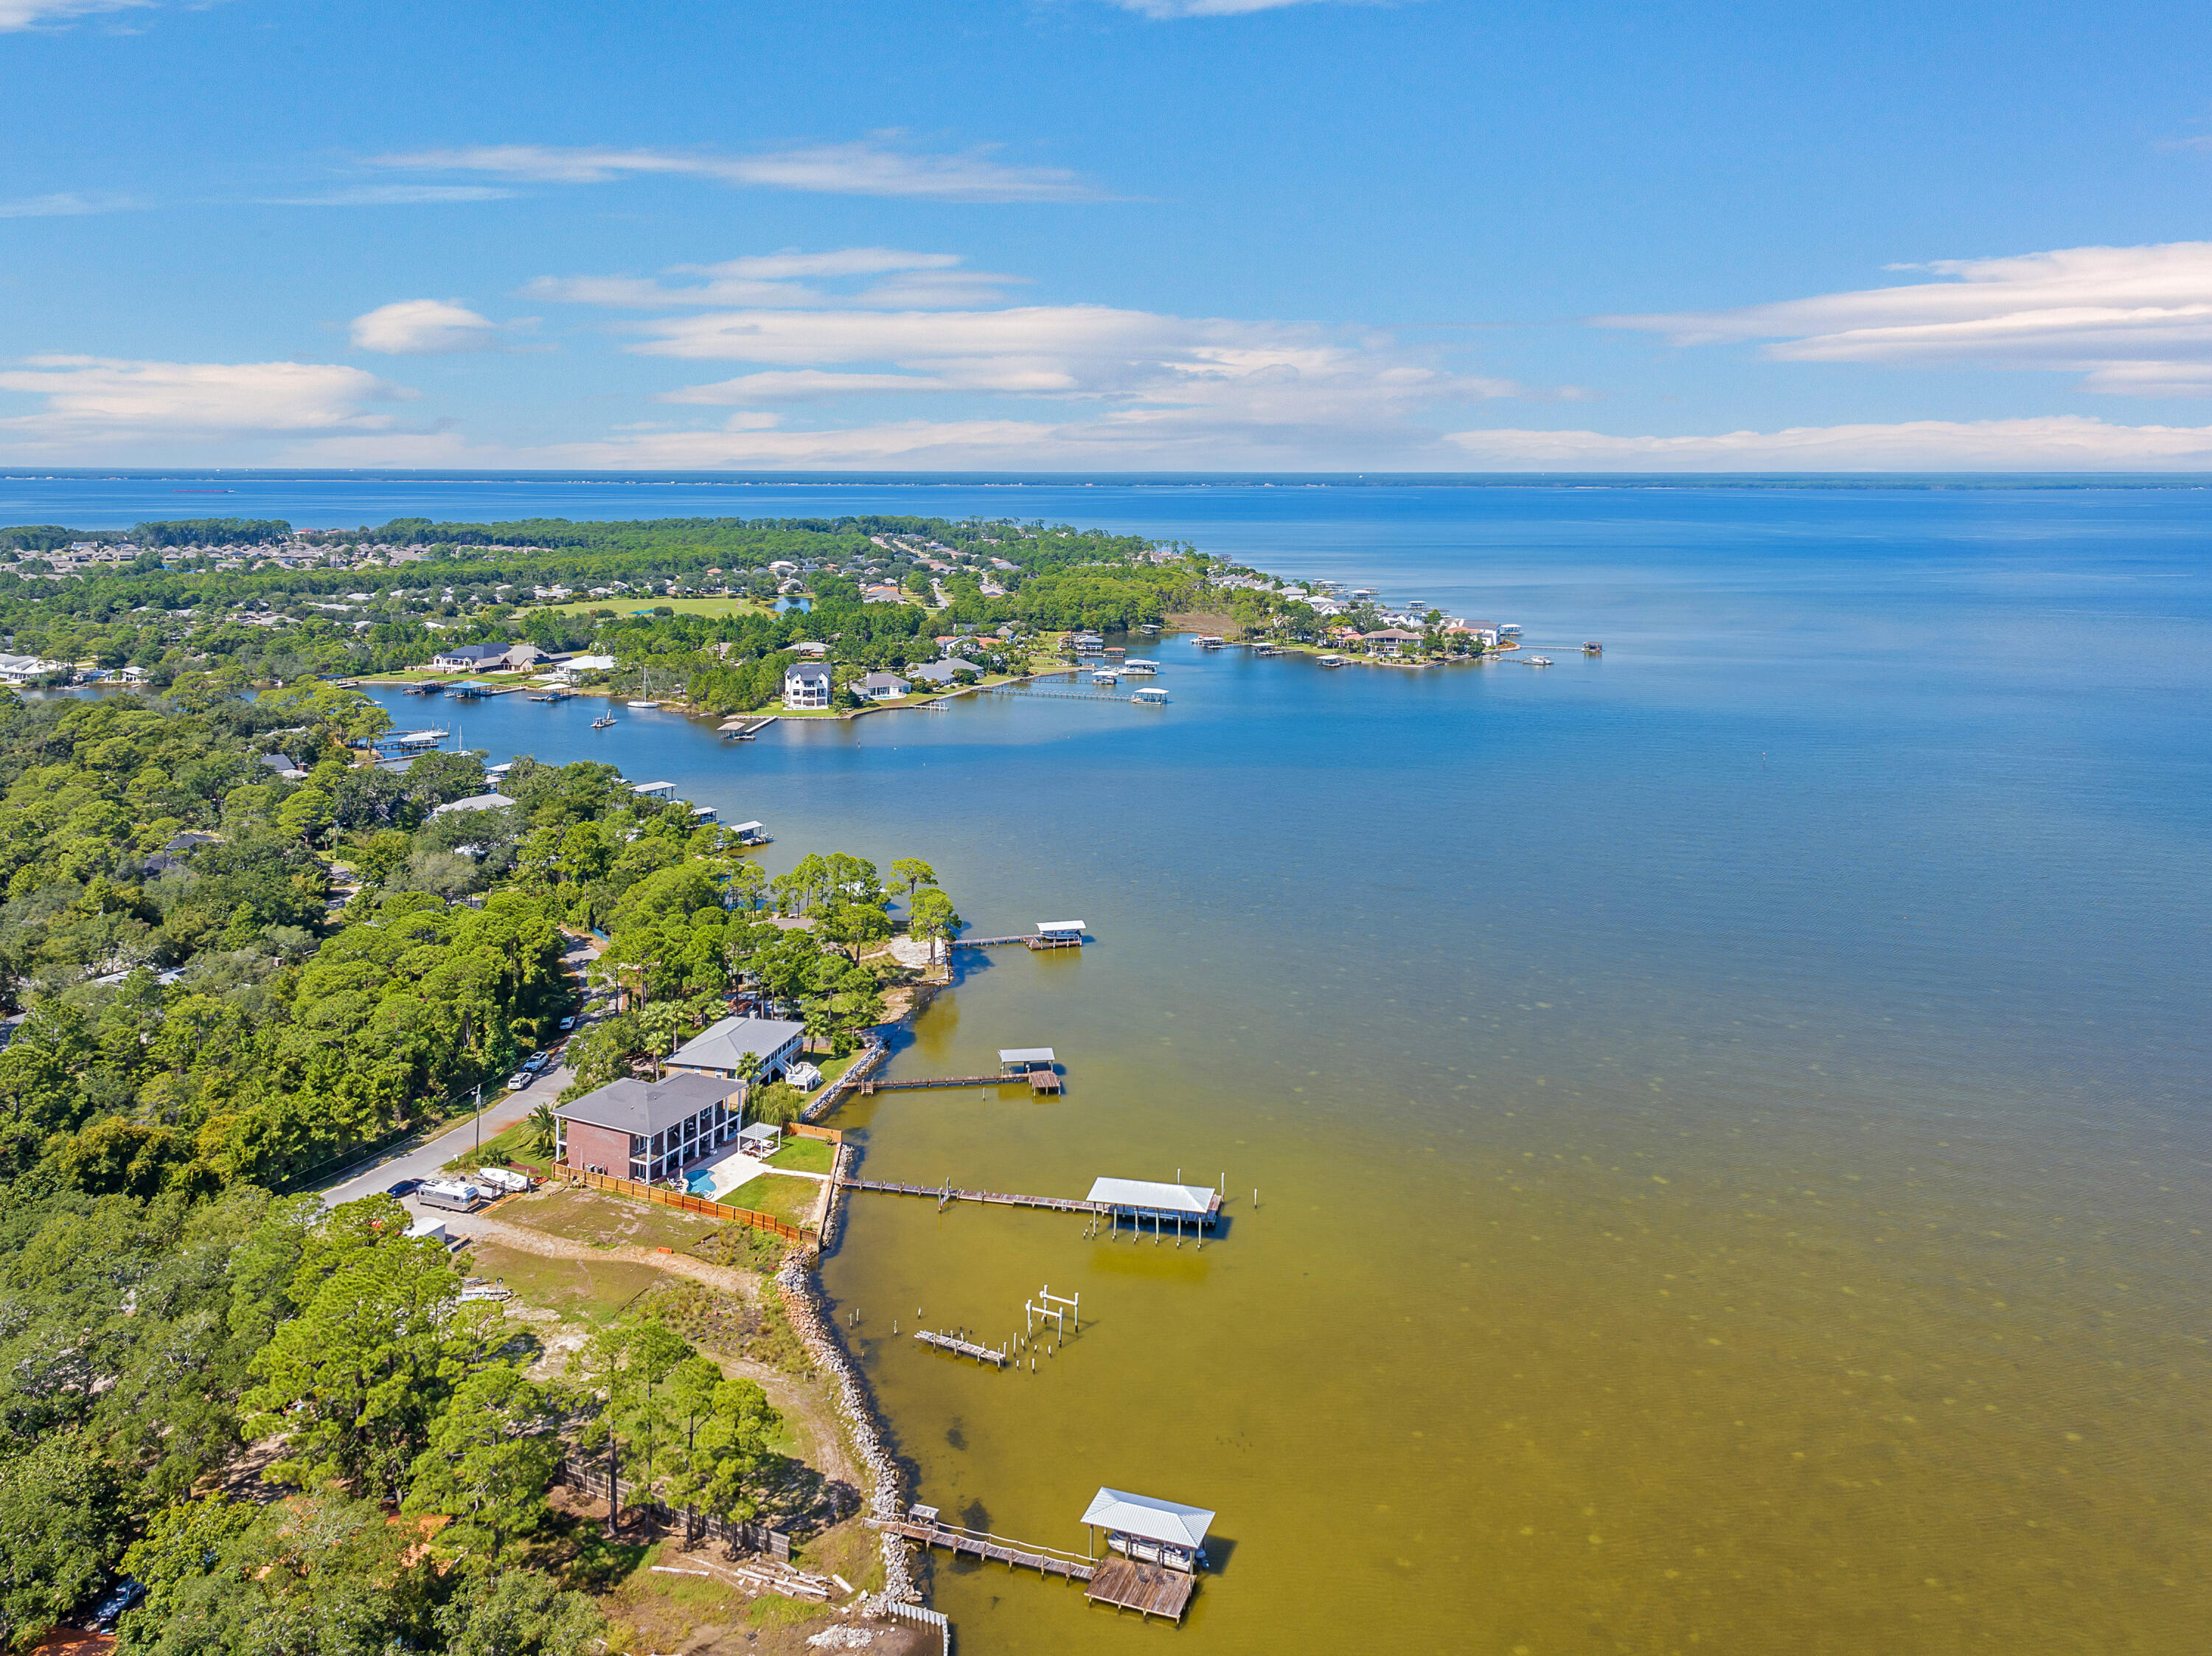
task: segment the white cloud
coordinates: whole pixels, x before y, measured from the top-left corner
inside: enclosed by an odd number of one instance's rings
[[[381,185],[343,187],[315,195],[267,199],[258,204],[285,206],[329,207],[463,203],[514,198],[520,192],[494,186],[436,185]]]
[[[350,326],[351,343],[356,349],[393,355],[452,355],[494,349],[498,342],[498,328],[488,318],[454,302],[426,299],[390,303],[355,318]]]
[[[1080,305],[952,312],[741,310],[638,324],[651,337],[632,349],[688,361],[724,360],[769,365],[768,371],[665,393],[661,400],[690,404],[785,403],[859,395],[958,393],[1097,403],[1105,411],[1080,425],[1002,422],[1005,430],[1049,434],[1050,464],[1075,464],[1081,455],[1157,458],[1209,449],[1253,457],[1378,452],[1427,446],[1435,438],[1415,420],[1434,405],[1526,394],[1511,381],[1451,373],[1383,335],[1352,335],[1309,324],[1194,318]],[[918,426],[883,427],[902,452]]]
[[[2059,371],[2082,374],[2084,389],[2115,395],[2212,396],[2212,241],[2129,247],[2082,247],[2008,258],[1937,261],[1920,267],[1948,280],[1826,295],[1719,312],[1599,317],[1597,325],[1662,332],[1680,344],[1770,339],[1762,354],[1774,360]]]
[[[19,31],[98,13],[143,8],[151,3],[151,0],[0,0],[0,32]]]
[[[62,192],[0,201],[0,218],[76,216],[130,209],[140,204],[132,198],[118,196],[85,196],[72,192]]]
[[[1099,199],[1099,192],[1064,169],[1012,166],[993,160],[988,148],[952,154],[930,154],[899,148],[873,138],[843,143],[805,146],[736,156],[645,149],[497,145],[397,154],[372,158],[372,164],[392,168],[483,173],[551,183],[592,184],[642,175],[694,176],[732,185],[804,191],[966,202],[1055,202]]]
[[[988,303],[1024,279],[994,273],[960,270],[961,256],[867,246],[811,254],[798,252],[744,257],[714,264],[670,266],[664,275],[704,278],[679,285],[632,276],[539,277],[523,289],[532,298],[629,309],[726,306],[849,306],[945,308]],[[830,287],[794,278],[822,278],[843,286]]]
[[[40,355],[0,373],[0,391],[42,395],[46,406],[38,412],[0,418],[0,446],[43,453],[71,450],[104,459],[121,445],[382,429],[392,422],[389,416],[365,413],[361,404],[410,397],[415,393],[356,368],[337,365],[272,362],[236,364],[160,362],[65,355]]]
[[[1748,431],[1680,437],[1618,436],[1589,431],[1471,430],[1450,434],[1446,440],[1480,469],[1615,471],[1952,471],[2192,470],[2212,468],[2212,428],[2124,427],[2084,416],[2048,416],[1972,422],[1935,421],[1795,428],[1768,433]]]

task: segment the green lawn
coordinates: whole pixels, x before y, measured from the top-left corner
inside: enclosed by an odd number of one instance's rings
[[[728,1205],[763,1213],[796,1227],[811,1228],[814,1210],[823,1188],[820,1180],[765,1173],[736,1189],[724,1199]]]
[[[828,1141],[795,1136],[787,1139],[782,1148],[767,1160],[766,1166],[789,1171],[828,1174],[834,1163],[836,1146]]]

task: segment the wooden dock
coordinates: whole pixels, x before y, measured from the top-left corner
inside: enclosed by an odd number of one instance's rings
[[[1157,1613],[1179,1621],[1194,1590],[1194,1577],[1181,1571],[1158,1565],[1141,1563],[1122,1557],[1110,1557],[1097,1564],[1086,1586],[1085,1598],[1091,1601],[1139,1610],[1143,1618]]]
[[[937,1547],[987,1562],[1038,1569],[1042,1575],[1088,1583],[1092,1578],[1095,1562],[1082,1556],[944,1524],[921,1524],[905,1520],[869,1519],[866,1521],[872,1527],[899,1536],[927,1547]]]
[[[862,1079],[859,1089],[867,1096],[881,1091],[960,1089],[1027,1084],[1034,1095],[1057,1094],[1061,1091],[1060,1079],[1055,1071],[1040,1069],[1013,1074],[998,1073],[977,1076],[927,1077],[888,1080]]]
[[[725,737],[750,742],[762,731],[777,720],[772,716],[762,718],[732,718],[719,727],[719,731]]]
[[[917,1331],[914,1337],[916,1341],[961,1357],[972,1358],[981,1362],[986,1362],[1001,1368],[1009,1359],[1006,1348],[991,1349],[975,1342],[931,1331]]]
[[[933,1186],[846,1177],[838,1182],[847,1189],[932,1198],[939,1201],[940,1208],[955,1202],[968,1201],[988,1204],[1008,1205],[1106,1216],[1114,1210],[1107,1204],[1073,1198],[970,1190],[949,1186]]]
[[[1082,947],[1086,940],[1079,936],[1046,936],[1040,934],[1015,934],[1000,937],[954,939],[951,944],[951,948],[984,948],[1023,945],[1034,952],[1045,949]]]

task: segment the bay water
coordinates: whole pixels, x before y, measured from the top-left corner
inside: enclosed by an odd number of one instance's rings
[[[848,484],[764,486],[246,480],[219,510],[319,525],[431,517],[985,513],[1135,530],[1522,627],[1553,668],[1342,669],[1159,643],[1166,708],[999,696],[830,725],[782,723],[744,744],[674,715],[573,703],[390,701],[405,723],[431,713],[496,756],[600,757],[775,833],[771,870],[813,848],[930,859],[976,934],[1081,917],[1097,942],[1079,952],[962,951],[957,982],[902,1038],[892,1075],[975,1073],[1004,1046],[1055,1046],[1066,1094],[886,1093],[847,1108],[870,1177],[1078,1196],[1101,1174],[1225,1186],[1227,1224],[1207,1245],[1093,1240],[1078,1216],[860,1195],[823,1275],[925,1500],[962,1523],[1080,1552],[1082,1510],[1101,1484],[1217,1509],[1212,1562],[1181,1631],[1142,1628],[1032,1574],[937,1563],[932,1591],[967,1651],[1109,1652],[1170,1636],[1194,1652],[2185,1652],[2212,1623],[2206,1106],[2210,495],[2189,488]],[[917,1350],[915,1320],[1002,1342],[1041,1287],[1082,1297],[1082,1332],[1018,1376]],[[0,517],[84,525],[185,513],[149,491],[76,479],[0,484]]]

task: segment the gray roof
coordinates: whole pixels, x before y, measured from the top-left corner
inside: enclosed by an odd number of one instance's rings
[[[756,1059],[765,1059],[791,1041],[805,1034],[803,1023],[733,1016],[717,1022],[676,1051],[667,1062],[718,1070],[736,1070],[743,1055],[750,1052]]]
[[[488,644],[449,646],[435,652],[432,659],[463,659],[474,664],[480,664],[505,655],[509,646],[505,644]]]
[[[440,804],[433,809],[431,815],[435,816],[459,810],[474,810],[507,808],[517,804],[517,800],[496,792],[465,798]]]
[[[563,1118],[647,1137],[680,1122],[703,1107],[731,1099],[735,1092],[732,1083],[716,1077],[678,1072],[655,1084],[632,1078],[617,1080],[565,1105],[556,1105],[556,1113]]]
[[[1084,1514],[1083,1522],[1117,1532],[1133,1535],[1180,1547],[1196,1548],[1201,1546],[1216,1512],[1102,1487]]]
[[[999,1057],[1002,1065],[1022,1063],[1051,1064],[1055,1062],[1054,1050],[1049,1047],[1032,1047],[1029,1048],[999,1049]]]
[[[895,686],[903,688],[908,682],[896,674],[886,671],[871,671],[860,681],[861,688],[872,688]]]
[[[910,669],[911,678],[942,684],[950,683],[955,673],[961,670],[973,671],[980,675],[985,670],[977,664],[961,658],[955,657]]]
[[[809,662],[794,663],[787,669],[787,678],[799,678],[804,680],[830,677],[830,668],[819,663]]]

